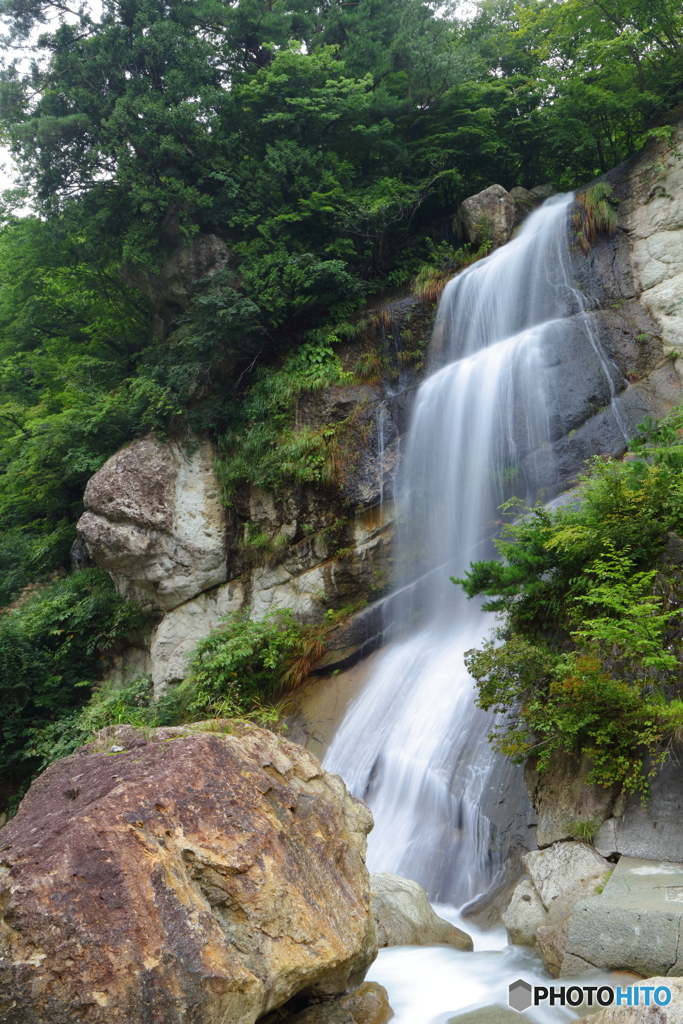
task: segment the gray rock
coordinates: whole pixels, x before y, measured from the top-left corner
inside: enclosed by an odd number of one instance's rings
[[[513,199],[515,203],[515,226],[520,225],[539,203],[539,198],[530,191],[520,186],[516,186],[511,189],[509,194]]]
[[[566,949],[568,925],[572,909],[578,901],[595,895],[597,888],[604,884],[611,869],[611,865],[586,844],[575,842],[562,842],[542,850],[529,853],[523,858],[543,906],[548,910],[547,918],[536,929],[536,940],[541,957],[547,969],[555,978],[560,974]]]
[[[582,1018],[584,1024],[683,1024],[683,983],[673,977],[660,977],[647,978],[647,985],[656,988],[660,986],[669,987],[672,993],[672,999],[669,1005],[664,1007],[640,1005],[636,1007],[614,1006],[604,1009],[599,1012]]]
[[[592,847],[580,842],[562,842],[545,849],[528,853],[524,860],[535,888],[544,906],[549,910],[554,906],[561,904],[566,907],[569,902],[573,903],[581,899],[594,895],[596,887],[604,883],[607,873],[612,870],[612,865],[596,852]]]
[[[613,813],[618,787],[605,788],[586,784],[585,779],[593,764],[586,756],[579,758],[568,752],[553,752],[548,769],[542,773],[537,772],[534,759],[530,759],[525,766],[524,772],[527,788],[538,817],[536,838],[540,848],[572,838],[572,831],[577,822],[599,824]]]
[[[537,941],[536,934],[537,930],[548,921],[548,912],[532,882],[525,878],[516,887],[509,905],[502,916],[502,920],[508,932],[510,943],[528,946],[535,946]]]
[[[155,699],[161,696],[169,686],[182,680],[186,675],[191,657],[198,642],[218,626],[223,618],[242,609],[244,595],[240,581],[232,581],[201,594],[168,612],[152,633],[149,658]]]
[[[555,187],[549,183],[541,184],[532,187],[530,191],[532,195],[541,200],[548,198],[556,193]]]
[[[501,186],[496,184],[471,197],[465,199],[461,205],[462,224],[466,236],[474,245],[478,245],[488,237],[496,248],[505,244],[511,236],[516,216],[516,208],[514,198]]]
[[[638,796],[631,796],[625,803],[622,816],[614,816],[606,820],[595,837],[595,848],[604,856],[619,854],[629,857],[668,860],[683,862],[683,768],[675,757],[665,763],[651,781],[651,796],[645,809]]]
[[[422,887],[415,882],[390,873],[377,873],[370,876],[373,913],[376,923],[379,946],[447,944],[461,950],[471,951],[473,947],[472,940],[466,933],[439,917],[432,908]]]
[[[602,894],[579,902],[574,907],[568,927],[565,955],[561,970],[563,977],[576,972],[576,961],[607,970],[629,970],[648,978],[656,974],[676,976],[683,974],[683,958],[679,956],[679,944],[683,927],[683,865],[622,857]]]
[[[95,564],[110,572],[118,591],[124,597],[168,611],[227,579],[226,513],[219,499],[219,486],[215,475],[213,446],[208,442],[199,442],[191,452],[172,442],[163,442],[153,437],[147,437],[133,443],[112,456],[87,484],[84,497],[86,509],[77,526],[78,532]]]

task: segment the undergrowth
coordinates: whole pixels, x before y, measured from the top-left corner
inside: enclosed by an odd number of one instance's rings
[[[284,706],[278,700],[282,694],[299,686],[325,651],[324,634],[345,612],[328,614],[320,626],[300,626],[289,610],[280,610],[255,623],[241,613],[229,616],[220,627],[198,643],[186,678],[155,701],[150,678],[142,675],[122,687],[109,683],[96,689],[84,705],[50,722],[27,729],[27,746],[24,754],[40,772],[55,760],[70,754],[106,726],[127,724],[144,729],[185,724],[212,719],[245,719],[270,728],[279,721]]]

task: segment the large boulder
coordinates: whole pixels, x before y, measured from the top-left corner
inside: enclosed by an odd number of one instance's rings
[[[105,729],[97,742],[54,764],[33,784],[14,819],[3,830],[0,887],[0,1018],[4,1024],[203,1024],[247,1024],[296,995],[314,1000],[346,993],[360,983],[377,950],[365,861],[366,835],[372,826],[371,812],[305,750],[269,732],[244,724],[222,722],[154,730],[149,736],[128,726]]]
[[[514,198],[500,185],[496,184],[464,200],[461,205],[461,214],[463,229],[468,240],[478,246],[487,239],[496,247],[503,245],[510,239],[517,216],[517,209]]]
[[[388,873],[376,873],[371,876],[372,907],[376,925],[378,946],[447,944],[461,950],[471,951],[474,947],[471,938],[463,931],[438,916],[431,907],[424,890],[417,882]]]
[[[112,456],[88,482],[84,496],[86,511],[79,520],[77,529],[95,563],[110,572],[119,592],[126,597],[168,611],[208,589],[224,582],[227,576],[226,521],[225,509],[219,500],[219,488],[214,469],[214,451],[210,442],[202,442],[189,449],[151,437],[146,437],[127,446]]]

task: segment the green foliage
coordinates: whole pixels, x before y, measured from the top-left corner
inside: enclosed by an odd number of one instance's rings
[[[241,614],[233,616],[198,644],[186,679],[155,702],[150,678],[142,676],[121,687],[109,684],[97,689],[84,705],[46,723],[29,725],[25,730],[27,748],[24,755],[35,769],[42,770],[55,760],[68,755],[92,738],[97,731],[108,726],[126,724],[145,729],[203,721],[209,719],[248,719],[267,726],[278,722],[280,710],[272,701],[283,688],[297,686],[323,651],[320,630],[300,626],[288,610],[272,613],[260,622],[252,622]]]
[[[285,358],[279,367],[258,369],[254,384],[249,387],[231,426],[220,439],[220,456],[217,462],[217,472],[229,500],[240,482],[247,480],[263,487],[278,489],[290,483],[316,483],[327,486],[340,481],[340,440],[347,424],[346,420],[316,428],[296,425],[295,411],[299,398],[332,385],[349,382],[354,377],[344,372],[332,345],[339,336],[328,331],[320,342],[310,341]]]
[[[517,760],[533,754],[544,771],[554,750],[586,753],[594,765],[586,781],[647,793],[649,776],[665,759],[669,744],[683,738],[683,701],[681,697],[681,652],[677,638],[681,615],[674,569],[659,561],[667,532],[683,530],[683,429],[683,411],[675,410],[661,425],[647,421],[632,446],[634,456],[623,462],[596,460],[575,504],[553,510],[533,508],[507,527],[499,546],[504,561],[474,564],[462,583],[467,595],[486,594],[485,608],[499,612],[504,621],[503,631],[481,649],[468,652],[467,665],[478,683],[480,706],[507,716],[493,737],[499,748]]]
[[[565,823],[564,827],[568,835],[577,840],[591,845],[602,824],[602,820],[599,816],[588,820],[582,819],[570,820]],[[596,892],[602,892],[612,871],[607,871],[600,885],[596,887]]]
[[[141,625],[141,613],[136,606],[122,601],[116,594],[108,575],[97,569],[86,569],[58,579],[28,595],[17,608],[5,611],[0,617],[0,686],[4,712],[0,733],[0,775],[19,787],[36,766],[35,755],[25,748],[34,730],[48,725],[79,709],[88,699],[87,686],[102,676],[107,651]]]

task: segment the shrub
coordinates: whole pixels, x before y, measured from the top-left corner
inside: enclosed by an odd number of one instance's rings
[[[460,583],[470,597],[485,594],[484,608],[499,613],[504,625],[481,649],[468,652],[466,662],[478,685],[480,707],[503,714],[491,737],[498,748],[517,761],[533,753],[542,772],[555,749],[587,754],[594,764],[586,782],[607,786],[617,783],[627,792],[648,793],[648,780],[665,759],[670,745],[683,739],[682,665],[679,639],[681,583],[675,568],[660,558],[668,533],[683,528],[683,410],[675,410],[661,425],[646,421],[632,445],[632,458],[623,462],[597,459],[581,483],[580,498],[564,508],[522,507],[522,516],[507,526],[497,544],[503,560],[475,563]],[[513,502],[506,507],[518,514],[521,504]]]

